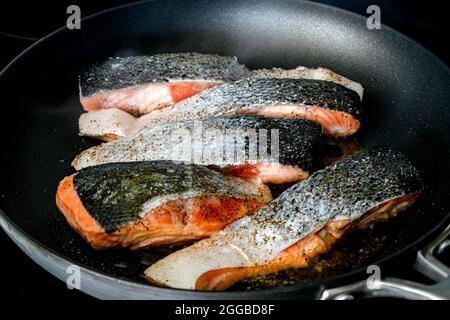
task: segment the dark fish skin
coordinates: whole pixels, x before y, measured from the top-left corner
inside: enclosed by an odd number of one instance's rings
[[[141,215],[144,203],[157,197],[161,197],[161,205],[167,201],[179,199],[182,195],[186,197],[203,196],[225,196],[243,199],[249,199],[257,196],[245,189],[250,182],[237,178],[225,176],[219,172],[202,166],[176,163],[171,161],[149,161],[143,162],[113,163],[90,167],[78,171],[74,177],[74,185],[78,195],[87,211],[103,228],[105,232],[110,233],[132,222],[142,219]]]
[[[393,149],[386,147],[376,147],[366,149],[348,158],[316,172],[306,179],[290,188],[258,212],[248,218],[253,222],[252,229],[261,230],[268,229],[268,220],[270,225],[285,231],[277,236],[287,239],[302,235],[304,228],[299,222],[302,218],[310,221],[302,223],[313,225],[330,220],[355,220],[370,210],[387,201],[420,192],[423,186],[419,172],[404,155]],[[261,232],[255,241],[261,246],[265,245],[264,241],[271,242],[269,231],[264,238]],[[250,230],[247,232],[239,231],[246,236],[246,242],[250,236]],[[238,220],[229,226],[237,225],[242,228]]]
[[[301,193],[303,198],[309,198],[308,203],[314,207],[320,202],[334,219],[356,219],[355,215],[359,215],[386,201],[422,191],[423,185],[419,172],[404,155],[393,149],[386,147],[374,147],[362,151],[346,159],[340,161],[315,173],[305,180],[292,187],[279,198],[278,202],[292,202],[297,195]],[[293,212],[309,211],[307,203],[299,201],[291,208]],[[310,210],[317,210],[311,206]]]
[[[172,121],[188,119],[199,119],[207,117],[234,113],[268,105],[296,105],[317,106],[347,113],[359,120],[361,116],[361,102],[357,93],[343,86],[329,81],[306,79],[287,79],[264,78],[260,79],[245,79],[223,84],[219,86],[202,92],[178,104],[174,107],[162,111],[158,116],[163,119],[171,119]]]
[[[100,91],[121,89],[123,88],[155,82],[166,82],[170,80],[195,80],[228,81],[234,81],[249,76],[250,72],[246,67],[238,63],[236,58],[223,56],[195,53],[168,53],[149,56],[139,56],[110,58],[102,63],[95,64],[80,74],[80,87],[81,95],[85,97],[89,96]]]
[[[244,115],[238,116],[234,115],[203,119],[198,121],[185,121],[170,123],[144,129],[135,135],[119,140],[96,146],[83,152],[76,157],[72,165],[77,169],[88,166],[111,162],[155,160],[166,159],[167,150],[176,150],[183,147],[178,140],[171,139],[178,130],[189,133],[194,138],[196,128],[201,125],[203,136],[201,140],[202,149],[213,148],[223,150],[226,143],[223,139],[217,140],[208,138],[207,133],[216,130],[225,136],[229,130],[237,131],[246,133],[250,130],[267,130],[267,157],[258,153],[258,161],[275,161],[284,165],[295,165],[309,172],[315,169],[320,165],[319,150],[322,143],[321,129],[320,125],[307,120],[291,118],[270,118],[262,116]],[[205,165],[218,165],[224,163],[224,157],[210,158],[207,152],[203,152],[201,159],[195,160],[195,163]],[[276,160],[271,153],[271,132],[274,128],[278,130],[278,157]],[[242,160],[238,160],[228,165],[237,165],[247,163]],[[247,155],[249,147],[249,139],[244,142]],[[188,162],[193,159],[176,159]]]
[[[217,129],[222,131],[227,130],[244,130],[254,129],[259,130],[263,129],[268,130],[278,130],[279,136],[279,154],[278,163],[285,165],[295,165],[306,171],[311,171],[317,168],[319,163],[318,154],[318,150],[322,142],[321,127],[317,124],[308,120],[284,118],[279,119],[260,116],[243,115],[241,116],[228,116],[205,119],[202,124],[205,131],[210,130]],[[270,151],[271,136],[268,132],[267,152],[269,156],[267,160],[271,161],[270,155]],[[247,153],[249,148],[248,141],[246,141],[245,148]]]

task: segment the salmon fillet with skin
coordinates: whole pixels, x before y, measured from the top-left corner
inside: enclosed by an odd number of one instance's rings
[[[163,286],[186,289],[211,290],[223,290],[244,278],[265,274],[292,267],[304,267],[316,256],[329,250],[333,244],[347,233],[357,228],[364,228],[374,222],[390,218],[413,203],[421,191],[422,183],[418,172],[402,154],[389,148],[373,148],[361,152],[315,173],[305,180],[296,184],[284,192],[277,198],[254,214],[237,220],[215,235],[169,255],[155,263],[146,270],[145,275],[150,282]]]
[[[110,58],[103,62],[93,65],[80,74],[80,101],[86,111],[92,111],[104,109],[115,108],[125,111],[136,116],[146,114],[152,111],[170,106],[202,91],[224,82],[233,81],[249,76],[250,72],[245,66],[240,65],[234,57],[195,53],[167,53],[150,56],[138,56]]]
[[[124,111],[112,109],[86,113],[80,116],[79,123],[80,135],[89,136],[105,140],[112,137],[119,138],[127,136],[137,132],[143,128],[162,123],[190,120],[233,114],[257,114],[269,117],[284,117],[308,119],[320,123],[323,127],[325,133],[332,136],[347,136],[353,134],[359,129],[361,108],[360,104],[364,90],[361,85],[324,68],[312,69],[299,67],[292,70],[273,69],[269,70],[265,69],[252,71],[251,79],[243,79],[233,83],[223,84],[218,87],[208,89],[199,93],[168,108],[154,111],[139,118],[123,115]]]
[[[76,231],[95,249],[102,249],[128,247],[132,249],[182,243],[211,236],[236,219],[256,211],[271,200],[270,190],[258,180],[247,180],[226,176],[218,172],[200,166],[176,164],[168,161],[148,162],[118,163],[88,168],[65,178],[60,182],[56,195],[56,204],[72,228]]]
[[[347,234],[356,229],[363,229],[375,222],[386,220],[395,216],[400,211],[405,209],[413,203],[420,193],[415,193],[387,202],[371,212],[367,213],[357,221],[345,220],[330,221],[319,231],[307,236],[283,251],[272,261],[264,265],[252,267],[247,267],[227,268],[209,271],[201,275],[196,282],[195,287],[198,290],[221,291],[226,289],[240,280],[257,275],[264,275],[290,268],[296,268],[307,267],[314,258],[329,251],[336,242]]]
[[[225,172],[231,175],[246,177],[260,177],[265,184],[281,184],[297,182],[305,178],[320,165],[321,161],[319,151],[322,142],[321,127],[315,123],[301,119],[294,119],[282,118],[276,119],[259,116],[240,115],[209,118],[201,120],[185,121],[165,124],[143,129],[135,135],[93,147],[84,151],[73,160],[72,165],[77,170],[90,166],[113,162],[147,161],[156,160],[173,160],[220,167]]]

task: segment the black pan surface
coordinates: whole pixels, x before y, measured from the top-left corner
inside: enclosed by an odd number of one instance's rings
[[[415,246],[443,223],[450,210],[450,92],[450,73],[448,68],[428,51],[411,40],[385,26],[378,30],[367,30],[365,18],[327,6],[302,1],[214,1],[197,0],[143,2],[110,10],[83,20],[81,30],[62,29],[41,40],[23,53],[1,73],[0,84],[3,100],[0,132],[3,138],[0,163],[0,221],[2,226],[21,248],[37,262],[63,280],[67,277],[66,267],[72,263],[82,267],[82,290],[97,297],[130,298],[274,298],[298,297],[364,272],[366,265],[390,260]],[[143,259],[148,264],[167,253],[163,249],[137,254],[124,251],[97,252],[92,249],[69,227],[55,206],[54,195],[59,180],[73,172],[69,164],[76,154],[97,142],[77,136],[77,120],[82,110],[78,98],[78,73],[84,66],[108,57],[183,51],[194,51],[238,56],[239,61],[252,68],[273,67],[291,68],[300,65],[311,67],[326,67],[363,84],[365,88],[364,103],[365,108],[363,127],[356,137],[363,146],[390,145],[405,153],[422,172],[428,189],[416,204],[404,214],[366,235],[357,235],[346,240],[348,247],[371,253],[366,257],[354,252],[348,265],[317,279],[302,281],[298,277],[288,286],[245,291],[246,285],[237,286],[225,293],[207,293],[157,288],[147,284],[142,277]],[[370,250],[381,236],[382,243],[377,250]]]

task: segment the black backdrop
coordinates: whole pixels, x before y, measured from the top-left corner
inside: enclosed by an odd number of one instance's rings
[[[31,44],[37,39],[64,25],[67,18],[66,10],[69,5],[76,4],[80,7],[82,16],[86,16],[104,9],[132,2],[124,0],[65,0],[53,1],[46,0],[42,1],[14,1],[0,4],[0,68],[2,68],[21,51]],[[382,23],[390,26],[400,31],[414,39],[429,49],[448,65],[450,64],[450,53],[448,43],[450,12],[450,1],[444,1],[354,0],[323,0],[318,2],[329,4],[364,15],[368,6],[374,4],[380,6]],[[2,278],[2,291],[8,293],[9,298],[42,298],[54,300],[66,299],[85,300],[91,299],[76,290],[68,290],[65,284],[54,278],[35,264],[18,249],[4,233],[0,230],[1,252],[0,274]]]

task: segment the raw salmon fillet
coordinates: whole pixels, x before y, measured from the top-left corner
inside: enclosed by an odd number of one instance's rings
[[[96,146],[84,151],[75,158],[72,164],[77,170],[90,166],[114,162],[146,161],[155,160],[174,160],[204,165],[212,165],[220,167],[229,174],[237,176],[252,177],[259,176],[264,183],[277,184],[293,183],[304,179],[321,164],[320,150],[322,139],[320,126],[313,122],[301,119],[279,118],[271,118],[260,116],[241,115],[216,117],[200,120],[190,120],[159,125],[141,130],[137,134]]]
[[[388,219],[413,203],[421,191],[422,185],[419,173],[403,155],[393,149],[377,147],[368,149],[319,171],[288,189],[277,198],[254,214],[237,220],[217,234],[167,256],[149,267],[144,274],[151,283],[175,288],[205,290],[223,290],[243,278],[265,274],[292,267],[304,267],[314,258],[330,249],[335,242],[347,233],[357,228],[364,228],[376,221]]]
[[[79,120],[80,135],[111,139],[124,137],[135,133],[158,124],[190,120],[198,120],[213,117],[241,114],[254,115],[259,115],[272,118],[300,118],[316,122],[322,126],[324,133],[330,136],[348,136],[353,134],[359,129],[362,110],[361,100],[357,92],[339,84],[329,81],[310,79],[259,78],[255,79],[244,79],[220,85],[204,91],[170,107],[154,111],[139,118],[135,118],[118,109],[104,110],[82,114]]]
[[[172,105],[204,90],[224,82],[233,81],[249,76],[249,72],[246,67],[239,64],[236,58],[216,55],[195,53],[166,53],[149,56],[138,56],[110,58],[103,62],[93,65],[80,74],[80,101],[86,111],[116,108],[137,116]]]
[[[271,200],[270,190],[257,179],[247,180],[229,176],[202,166],[179,164],[169,161],[153,161],[148,162],[113,163],[87,168],[63,179],[59,184],[56,195],[56,204],[71,226],[95,249],[129,247],[133,249],[187,242],[211,236],[236,219],[254,212]]]

